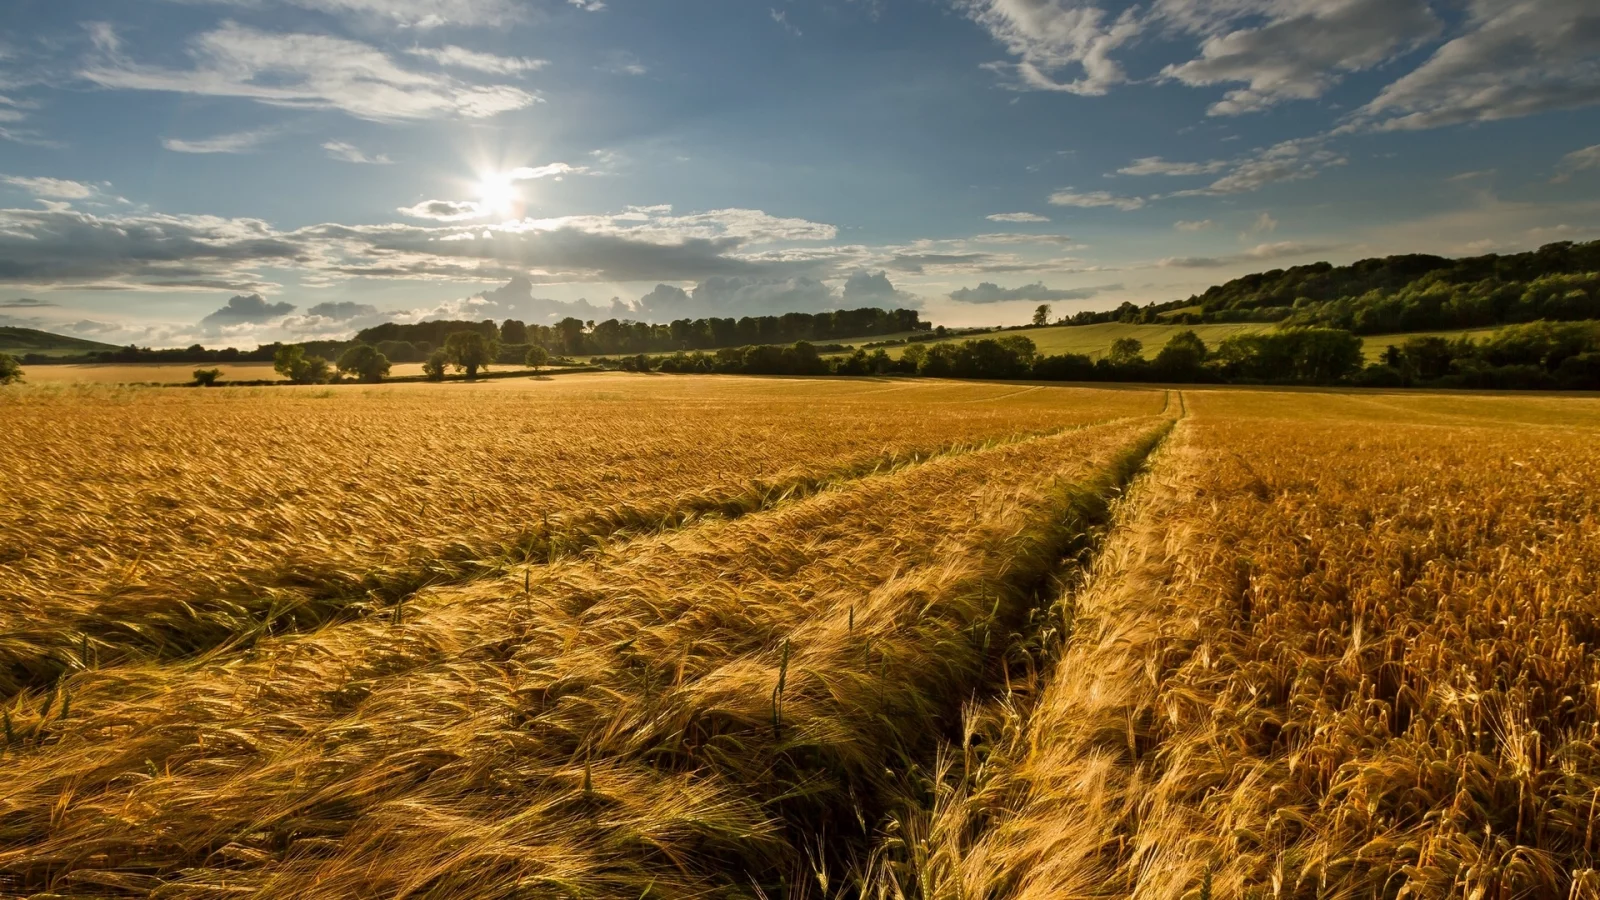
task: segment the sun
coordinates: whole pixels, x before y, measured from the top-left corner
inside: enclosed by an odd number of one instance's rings
[[[480,209],[485,213],[504,218],[514,218],[520,197],[513,178],[506,172],[491,172],[481,176],[476,188]]]

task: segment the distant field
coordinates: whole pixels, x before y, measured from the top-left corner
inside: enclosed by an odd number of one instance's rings
[[[1134,325],[1119,323],[1103,323],[1083,326],[1056,326],[955,337],[950,340],[958,341],[984,337],[1023,336],[1033,341],[1041,354],[1080,354],[1098,358],[1108,353],[1113,342],[1129,337],[1142,341],[1146,358],[1152,358],[1172,336],[1186,330],[1194,330],[1211,348],[1232,335],[1274,330],[1277,325],[1258,323],[1171,325]],[[1457,331],[1375,335],[1363,337],[1365,355],[1369,362],[1379,359],[1387,345],[1400,343],[1409,338],[1424,335],[1436,335],[1452,338],[1464,336],[1479,338],[1494,334],[1497,327]],[[898,358],[905,348],[899,346],[886,348],[892,357]],[[868,343],[864,340],[851,345]]]
[[[184,384],[192,382],[195,369],[216,368],[221,370],[223,381],[283,381],[269,362],[254,363],[182,364],[139,363],[135,364],[34,365],[25,368],[26,381],[36,384],[113,384],[122,383],[145,384]],[[393,364],[390,375],[395,377],[422,375],[421,363]],[[495,366],[490,371],[515,371],[519,367]]]
[[[1594,898],[1600,782],[1600,637],[1593,624],[1600,560],[1600,398],[1358,391],[1096,389],[920,379],[805,379],[575,373],[557,379],[223,390],[31,385],[0,388],[0,446],[7,510],[0,522],[0,897],[297,897],[1024,900],[1089,897],[1317,897]]]

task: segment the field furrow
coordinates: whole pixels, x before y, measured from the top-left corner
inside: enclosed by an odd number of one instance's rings
[[[1594,897],[1600,894],[1596,799],[1600,795],[1600,630],[1600,447],[1594,427],[1544,421],[1536,437],[1492,423],[1543,415],[1550,405],[1482,398],[1449,412],[1449,421],[1407,414],[1414,400],[1325,397],[1297,408],[1282,396],[1190,393],[1191,417],[1075,605],[1075,631],[1038,702],[976,772],[956,772],[925,827],[937,846],[916,896],[1001,898],[1255,896],[1314,897]]]
[[[250,654],[188,666],[134,666],[78,673],[62,684],[71,711],[19,710],[13,728],[36,737],[14,746],[0,775],[0,888],[111,894],[130,886],[167,897],[242,892],[307,896],[748,896],[756,883],[775,896],[786,882],[839,872],[881,812],[885,787],[957,725],[962,702],[1002,672],[996,664],[1027,624],[1038,591],[1102,520],[1105,504],[1167,428],[1149,418],[1009,443],[855,481],[736,521],[712,522],[516,572],[422,591],[387,620],[366,619],[258,644]]]
[[[34,449],[0,460],[0,480],[20,485],[14,513],[0,524],[0,697],[48,686],[67,671],[134,657],[179,658],[385,608],[425,585],[464,578],[711,516],[736,516],[838,482],[955,450],[1158,410],[1161,393],[1049,390],[1023,396],[1002,385],[917,385],[885,399],[868,384],[831,385],[801,401],[761,380],[730,380],[719,392],[685,392],[679,379],[631,379],[627,395],[596,390],[598,380],[484,388],[450,397],[399,387],[344,393],[332,404],[321,393],[279,390],[254,398],[167,391],[22,394],[7,401],[0,437]]]

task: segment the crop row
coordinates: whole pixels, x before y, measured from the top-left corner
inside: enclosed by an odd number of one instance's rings
[[[40,392],[11,403],[0,417],[0,440],[29,451],[0,457],[0,478],[14,503],[0,523],[0,695],[47,686],[72,669],[134,656],[183,657],[388,606],[424,585],[493,570],[509,562],[537,561],[698,517],[737,515],[828,484],[943,452],[1160,409],[1160,393],[1069,391],[971,385],[833,385],[783,391],[781,383],[733,380],[690,391],[679,378],[630,384],[626,396],[594,390],[604,381],[528,383],[456,391],[410,386],[340,392],[336,401],[315,392]]]

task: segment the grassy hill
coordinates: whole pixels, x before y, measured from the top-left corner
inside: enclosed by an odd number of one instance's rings
[[[69,356],[120,349],[114,345],[27,328],[5,326],[0,328],[0,351],[14,355],[35,354],[49,356]]]

